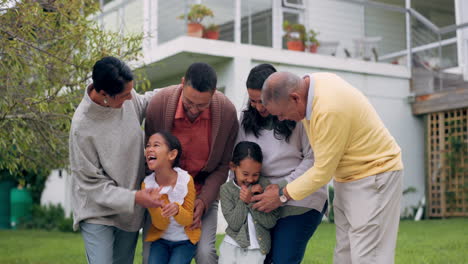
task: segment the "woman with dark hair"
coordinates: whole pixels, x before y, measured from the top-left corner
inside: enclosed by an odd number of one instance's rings
[[[247,109],[243,111],[240,120],[240,127],[237,141],[251,141],[257,143],[263,151],[263,159],[262,176],[267,178],[272,184],[267,189],[275,187],[280,190],[288,183],[300,176],[313,165],[313,154],[305,131],[302,124],[287,120],[280,122],[276,116],[272,116],[262,104],[261,92],[264,81],[277,70],[270,64],[260,64],[251,70],[246,83],[249,98]],[[327,208],[327,195],[325,187],[321,189],[303,200],[282,202],[281,200],[270,202],[276,203],[275,208],[280,206],[280,217],[275,227],[271,230],[272,242],[272,248],[264,263],[286,264],[301,263],[307,244],[322,219],[323,215]],[[262,201],[262,195],[257,195],[256,199]]]
[[[130,69],[125,63],[114,57],[106,57],[95,63],[92,73],[93,83],[86,89],[83,99],[75,111],[71,125],[69,143],[72,193],[71,198],[74,222],[73,226],[74,230],[80,229],[84,240],[88,263],[133,263],[134,253],[138,236],[138,231],[141,227],[144,212],[143,207],[156,207],[161,205],[160,201],[152,197],[150,190],[138,190],[145,175],[144,158],[144,131],[140,128],[146,112],[146,107],[154,92],[148,92],[143,95],[138,94],[134,91],[133,75]]]

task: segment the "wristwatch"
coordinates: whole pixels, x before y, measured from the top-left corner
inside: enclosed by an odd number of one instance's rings
[[[283,204],[287,202],[288,200],[288,198],[286,196],[285,194],[284,196],[283,189],[282,187],[280,190],[279,188],[279,198],[280,200]]]

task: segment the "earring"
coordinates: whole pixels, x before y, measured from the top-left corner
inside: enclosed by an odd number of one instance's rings
[[[103,98],[105,99],[103,100],[106,105],[108,104],[107,98]]]

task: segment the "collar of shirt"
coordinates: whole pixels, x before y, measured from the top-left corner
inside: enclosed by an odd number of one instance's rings
[[[232,179],[232,181],[234,185],[235,186],[240,189],[242,188],[237,184],[235,179]],[[251,185],[251,186],[259,183],[257,182]]]
[[[235,186],[240,189],[242,188],[237,184],[235,179],[232,179],[232,181],[234,185]],[[235,175],[234,176],[235,178]]]
[[[175,119],[184,119],[188,120],[188,116],[187,118],[183,105],[182,97],[182,93],[179,98],[177,106],[175,115]],[[200,119],[204,119],[208,120],[211,118],[210,115],[210,110],[211,104],[210,107],[209,107],[202,112],[196,119],[196,120]]]
[[[308,76],[309,78],[309,85],[307,102],[306,109],[306,118],[307,120],[311,120],[312,114],[312,107],[314,96],[314,90],[315,82],[311,74],[309,74],[303,77],[304,78]]]

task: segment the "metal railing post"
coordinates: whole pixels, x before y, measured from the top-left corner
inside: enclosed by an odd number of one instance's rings
[[[442,43],[441,45],[442,38],[440,33],[438,33],[438,39],[439,43],[438,50],[438,60],[439,66],[437,70],[438,71],[439,85],[439,91],[442,91],[443,86],[442,69]]]
[[[407,65],[408,69],[412,70],[412,38],[411,19],[411,15],[409,11],[411,7],[411,0],[405,0],[405,5],[406,13],[405,11],[406,29],[406,37],[407,57]]]

